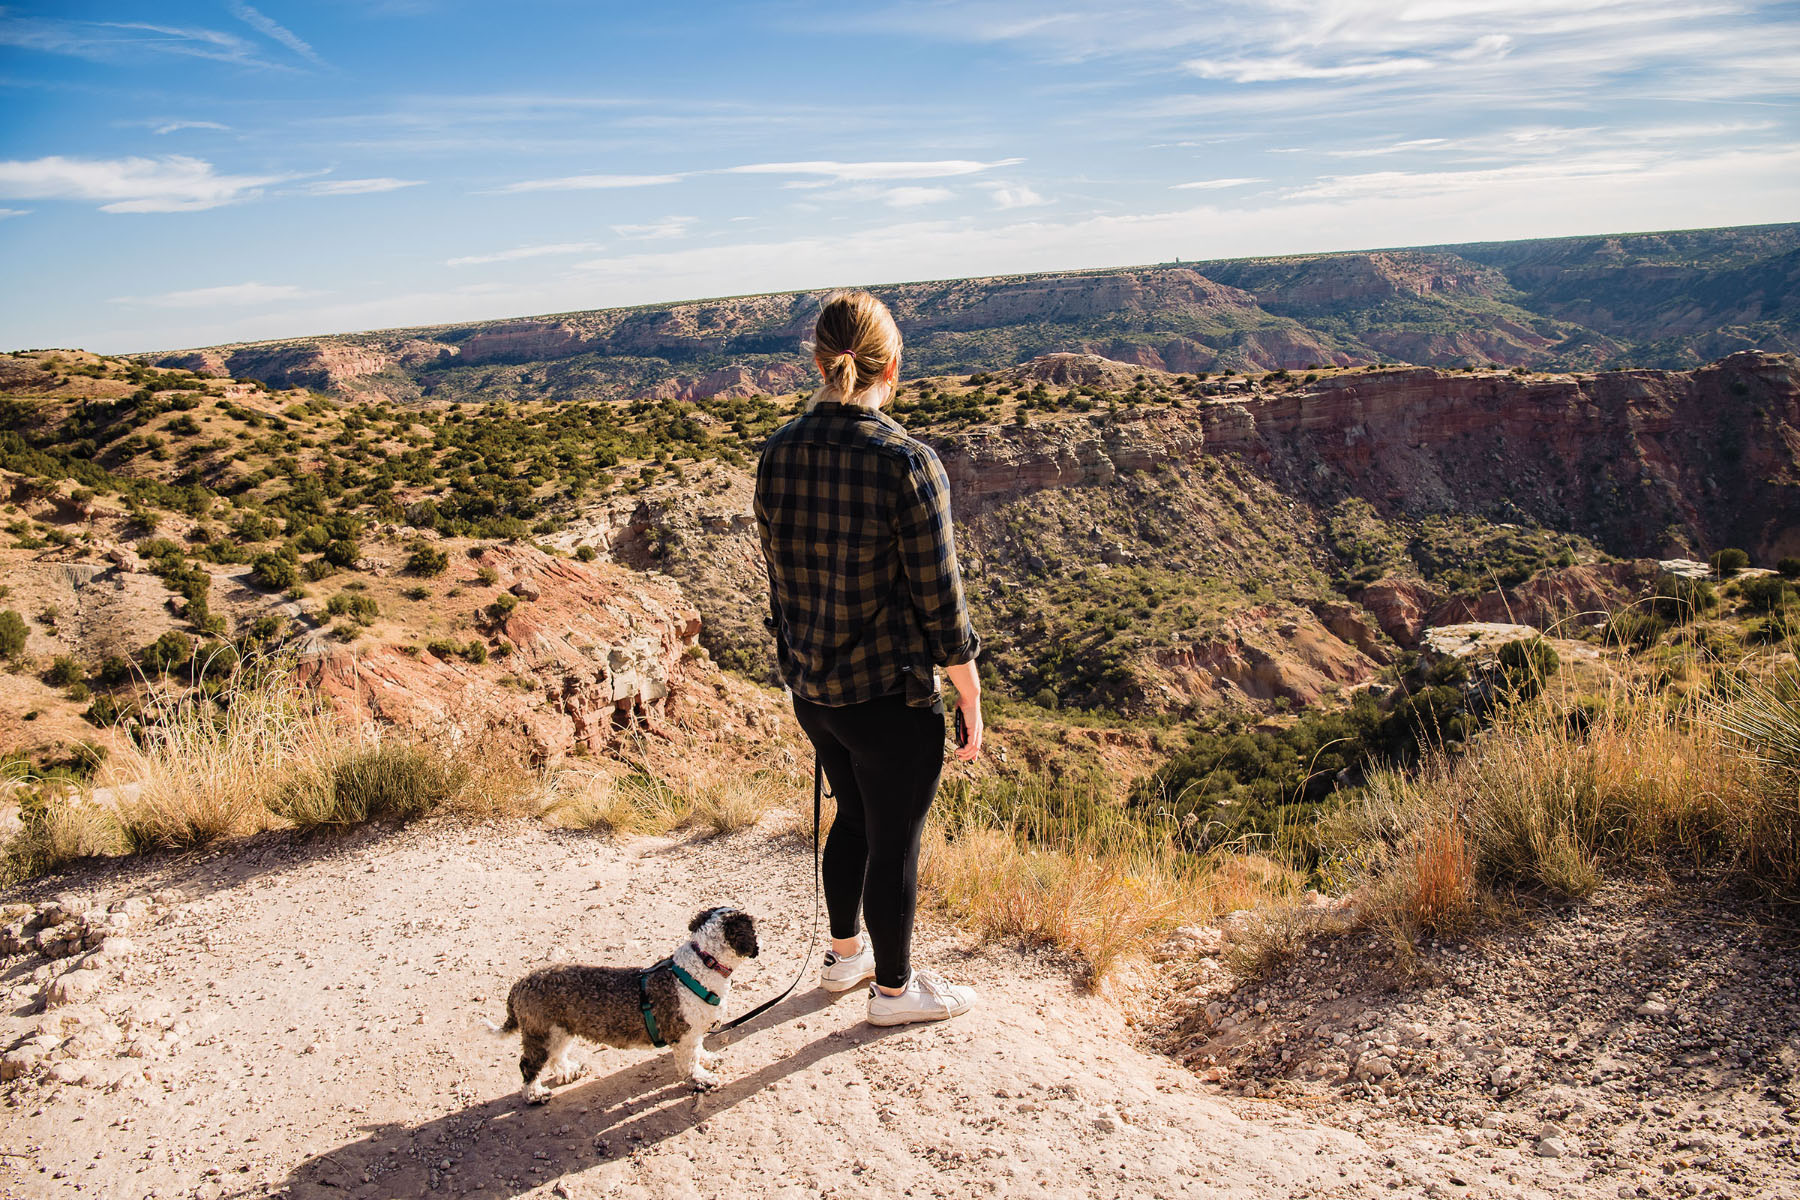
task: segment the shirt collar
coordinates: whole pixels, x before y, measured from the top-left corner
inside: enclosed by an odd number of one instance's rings
[[[804,411],[803,415],[812,416],[847,417],[854,419],[870,419],[890,428],[904,432],[904,428],[883,409],[872,409],[863,405],[855,405],[833,400],[834,401],[820,401]]]

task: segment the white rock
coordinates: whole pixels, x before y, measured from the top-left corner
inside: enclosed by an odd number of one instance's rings
[[[52,982],[47,990],[45,998],[46,1007],[59,1007],[63,1005],[80,1003],[93,997],[99,992],[104,977],[98,971],[78,969],[66,973]]]
[[[1391,1059],[1384,1055],[1377,1055],[1359,1061],[1357,1068],[1357,1075],[1365,1078],[1378,1080],[1383,1079],[1392,1074],[1394,1069]]]
[[[1645,1001],[1638,1006],[1635,1011],[1638,1016],[1657,1017],[1666,1016],[1669,1012],[1669,1006],[1665,1003],[1654,999]]]
[[[8,1081],[19,1078],[27,1074],[41,1062],[45,1055],[43,1047],[28,1044],[19,1047],[0,1056],[0,1081]]]
[[[1569,1147],[1563,1139],[1553,1137],[1541,1139],[1536,1146],[1536,1153],[1539,1157],[1550,1158],[1558,1158],[1566,1156],[1569,1152]]]

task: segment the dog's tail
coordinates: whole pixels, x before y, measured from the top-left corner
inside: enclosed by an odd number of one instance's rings
[[[509,995],[507,1005],[507,1015],[504,1024],[496,1025],[490,1021],[485,1022],[492,1033],[501,1034],[513,1031],[518,1028],[518,1022],[513,1009],[511,997]]]

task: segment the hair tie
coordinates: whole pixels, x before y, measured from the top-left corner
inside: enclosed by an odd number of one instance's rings
[[[854,362],[856,355],[854,351],[847,350],[840,353],[837,357],[850,357]]]

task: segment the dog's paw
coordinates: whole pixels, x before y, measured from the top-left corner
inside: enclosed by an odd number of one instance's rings
[[[697,1061],[704,1067],[713,1067],[718,1065],[722,1057],[719,1052],[713,1052],[702,1049],[696,1053]]]
[[[576,1081],[586,1074],[587,1068],[582,1063],[570,1062],[561,1065],[553,1072],[547,1072],[543,1077],[543,1082],[549,1087],[559,1087]]]
[[[546,1103],[552,1096],[551,1090],[540,1083],[534,1083],[525,1087],[522,1092],[522,1097],[527,1103],[536,1105]]]
[[[705,1091],[716,1087],[720,1082],[719,1076],[704,1068],[697,1067],[689,1076],[690,1083],[696,1090]]]

